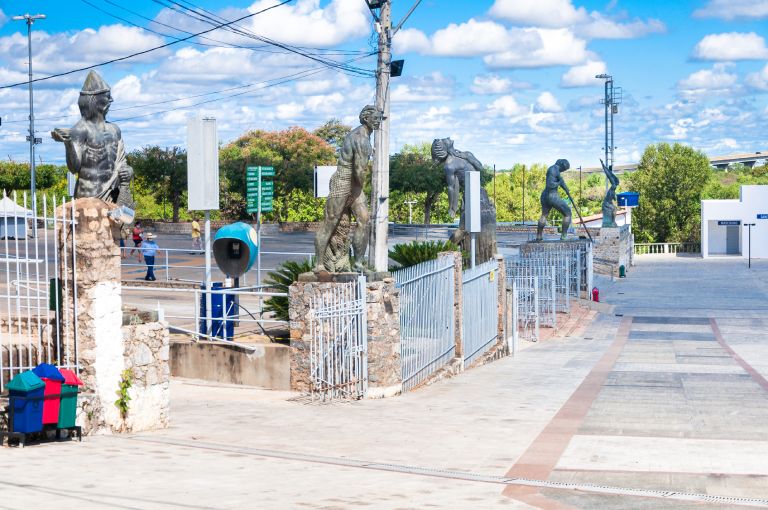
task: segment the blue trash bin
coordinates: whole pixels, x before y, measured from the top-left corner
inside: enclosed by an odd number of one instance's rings
[[[227,321],[223,319],[224,306],[223,306],[225,294],[221,293],[211,293],[211,336],[228,340],[233,340],[235,323],[234,316],[237,314],[236,295],[226,294],[227,312]],[[203,291],[201,295],[199,333],[206,334],[206,322],[205,320],[207,312],[206,299],[206,295]],[[214,282],[212,285],[212,290],[220,290],[224,288],[222,282]],[[200,289],[205,290],[205,285],[203,284]]]
[[[17,375],[8,383],[11,424],[9,431],[19,433],[30,433],[42,431],[43,426],[43,414],[45,383],[30,370]]]

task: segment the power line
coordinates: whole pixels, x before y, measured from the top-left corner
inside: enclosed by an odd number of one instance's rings
[[[285,0],[277,4],[253,13],[251,13],[235,20],[215,26],[209,29],[194,34],[184,38],[178,39],[162,45],[121,57],[109,60],[101,63],[83,67],[60,73],[27,81],[6,85],[0,86],[0,90],[36,82],[49,80],[55,78],[68,75],[125,60],[171,46],[191,39],[200,35],[205,34],[252,17],[288,3],[293,0]]]
[[[151,106],[176,102],[203,97],[246,88],[250,88],[260,85],[267,85],[264,87],[260,87],[259,90],[301,79],[317,74],[327,68],[323,67],[316,67],[264,81],[241,85],[179,98],[140,104],[110,110],[113,112],[124,111]],[[115,122],[169,112],[224,100],[246,94],[251,91],[249,90],[244,92],[196,103],[192,105],[182,106],[166,110],[159,111],[121,119],[115,119]],[[51,121],[67,119],[76,116],[77,114],[68,115],[53,117],[35,118],[39,121]],[[350,62],[366,58],[376,53],[374,52],[347,61]],[[6,124],[26,122],[26,120],[19,119],[6,121]]]

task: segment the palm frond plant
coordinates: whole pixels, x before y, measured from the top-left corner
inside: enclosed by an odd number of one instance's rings
[[[314,263],[314,258],[309,258],[302,261],[287,261],[282,263],[273,271],[269,271],[264,283],[273,288],[275,292],[283,293],[287,294],[290,286],[298,280],[300,274],[313,271]],[[276,319],[287,321],[289,320],[289,298],[286,296],[274,296],[264,301],[264,310],[273,313]]]
[[[390,272],[408,267],[427,261],[436,259],[440,252],[453,251],[459,251],[459,247],[450,241],[413,241],[410,243],[395,244],[389,252],[389,258],[398,265],[390,267]]]

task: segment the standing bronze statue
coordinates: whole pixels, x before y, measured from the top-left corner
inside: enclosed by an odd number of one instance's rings
[[[337,170],[332,176],[330,182],[330,191],[326,201],[324,218],[315,238],[315,246],[316,262],[315,271],[341,272],[350,271],[349,248],[351,243],[357,263],[362,263],[370,236],[370,214],[363,191],[369,160],[373,152],[369,136],[381,125],[382,113],[373,106],[368,105],[361,110],[359,117],[361,125],[351,131],[344,139],[339,150]],[[354,213],[357,225],[354,234],[350,237],[351,217]]]
[[[570,192],[561,173],[567,171],[570,167],[569,161],[560,158],[556,163],[548,168],[546,174],[546,185],[540,196],[541,206],[541,216],[538,222],[536,240],[540,241],[543,240],[543,231],[545,227],[549,213],[553,207],[563,215],[561,239],[566,240],[571,223],[571,210],[567,203],[559,196],[559,188],[563,189],[570,198]]]
[[[90,71],[80,92],[78,106],[82,117],[71,129],[57,128],[51,132],[52,139],[64,143],[66,151],[66,160],[69,170],[77,176],[75,191],[75,198],[94,197],[132,209],[134,208],[130,188],[130,182],[133,176],[133,170],[127,163],[124,145],[119,127],[107,121],[105,117],[113,100],[111,96],[110,88],[95,71]]]
[[[615,219],[618,207],[616,201],[616,190],[620,182],[616,175],[613,173],[612,166],[607,167],[601,159],[601,164],[604,172],[609,182],[609,187],[602,203],[602,210],[603,216],[602,223],[602,227],[607,228],[616,228],[617,226]]]
[[[449,216],[454,217],[459,208],[459,197],[461,189],[464,185],[465,171],[483,171],[483,165],[471,152],[455,150],[452,139],[434,139],[431,150],[433,162],[443,166],[448,190],[449,208]],[[476,257],[477,262],[483,262],[491,259],[496,251],[496,211],[485,190],[481,186],[481,224],[482,232],[477,236]],[[465,219],[462,213],[460,220],[459,228],[452,233],[450,240],[455,244],[461,246],[464,251],[469,251],[469,236],[465,229]],[[464,211],[464,199],[460,210]]]

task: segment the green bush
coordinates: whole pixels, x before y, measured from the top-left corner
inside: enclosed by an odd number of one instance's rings
[[[293,261],[287,261],[280,264],[276,270],[268,272],[265,283],[278,292],[287,294],[291,284],[297,281],[300,274],[313,271],[314,263],[314,259],[310,258],[301,262]],[[289,300],[287,296],[274,296],[264,301],[264,310],[269,311],[274,313],[276,319],[287,321],[289,320]]]
[[[440,252],[453,251],[459,251],[459,247],[450,241],[413,241],[410,243],[396,244],[389,252],[389,258],[399,265],[390,267],[390,271],[401,269],[427,261],[436,259]]]

